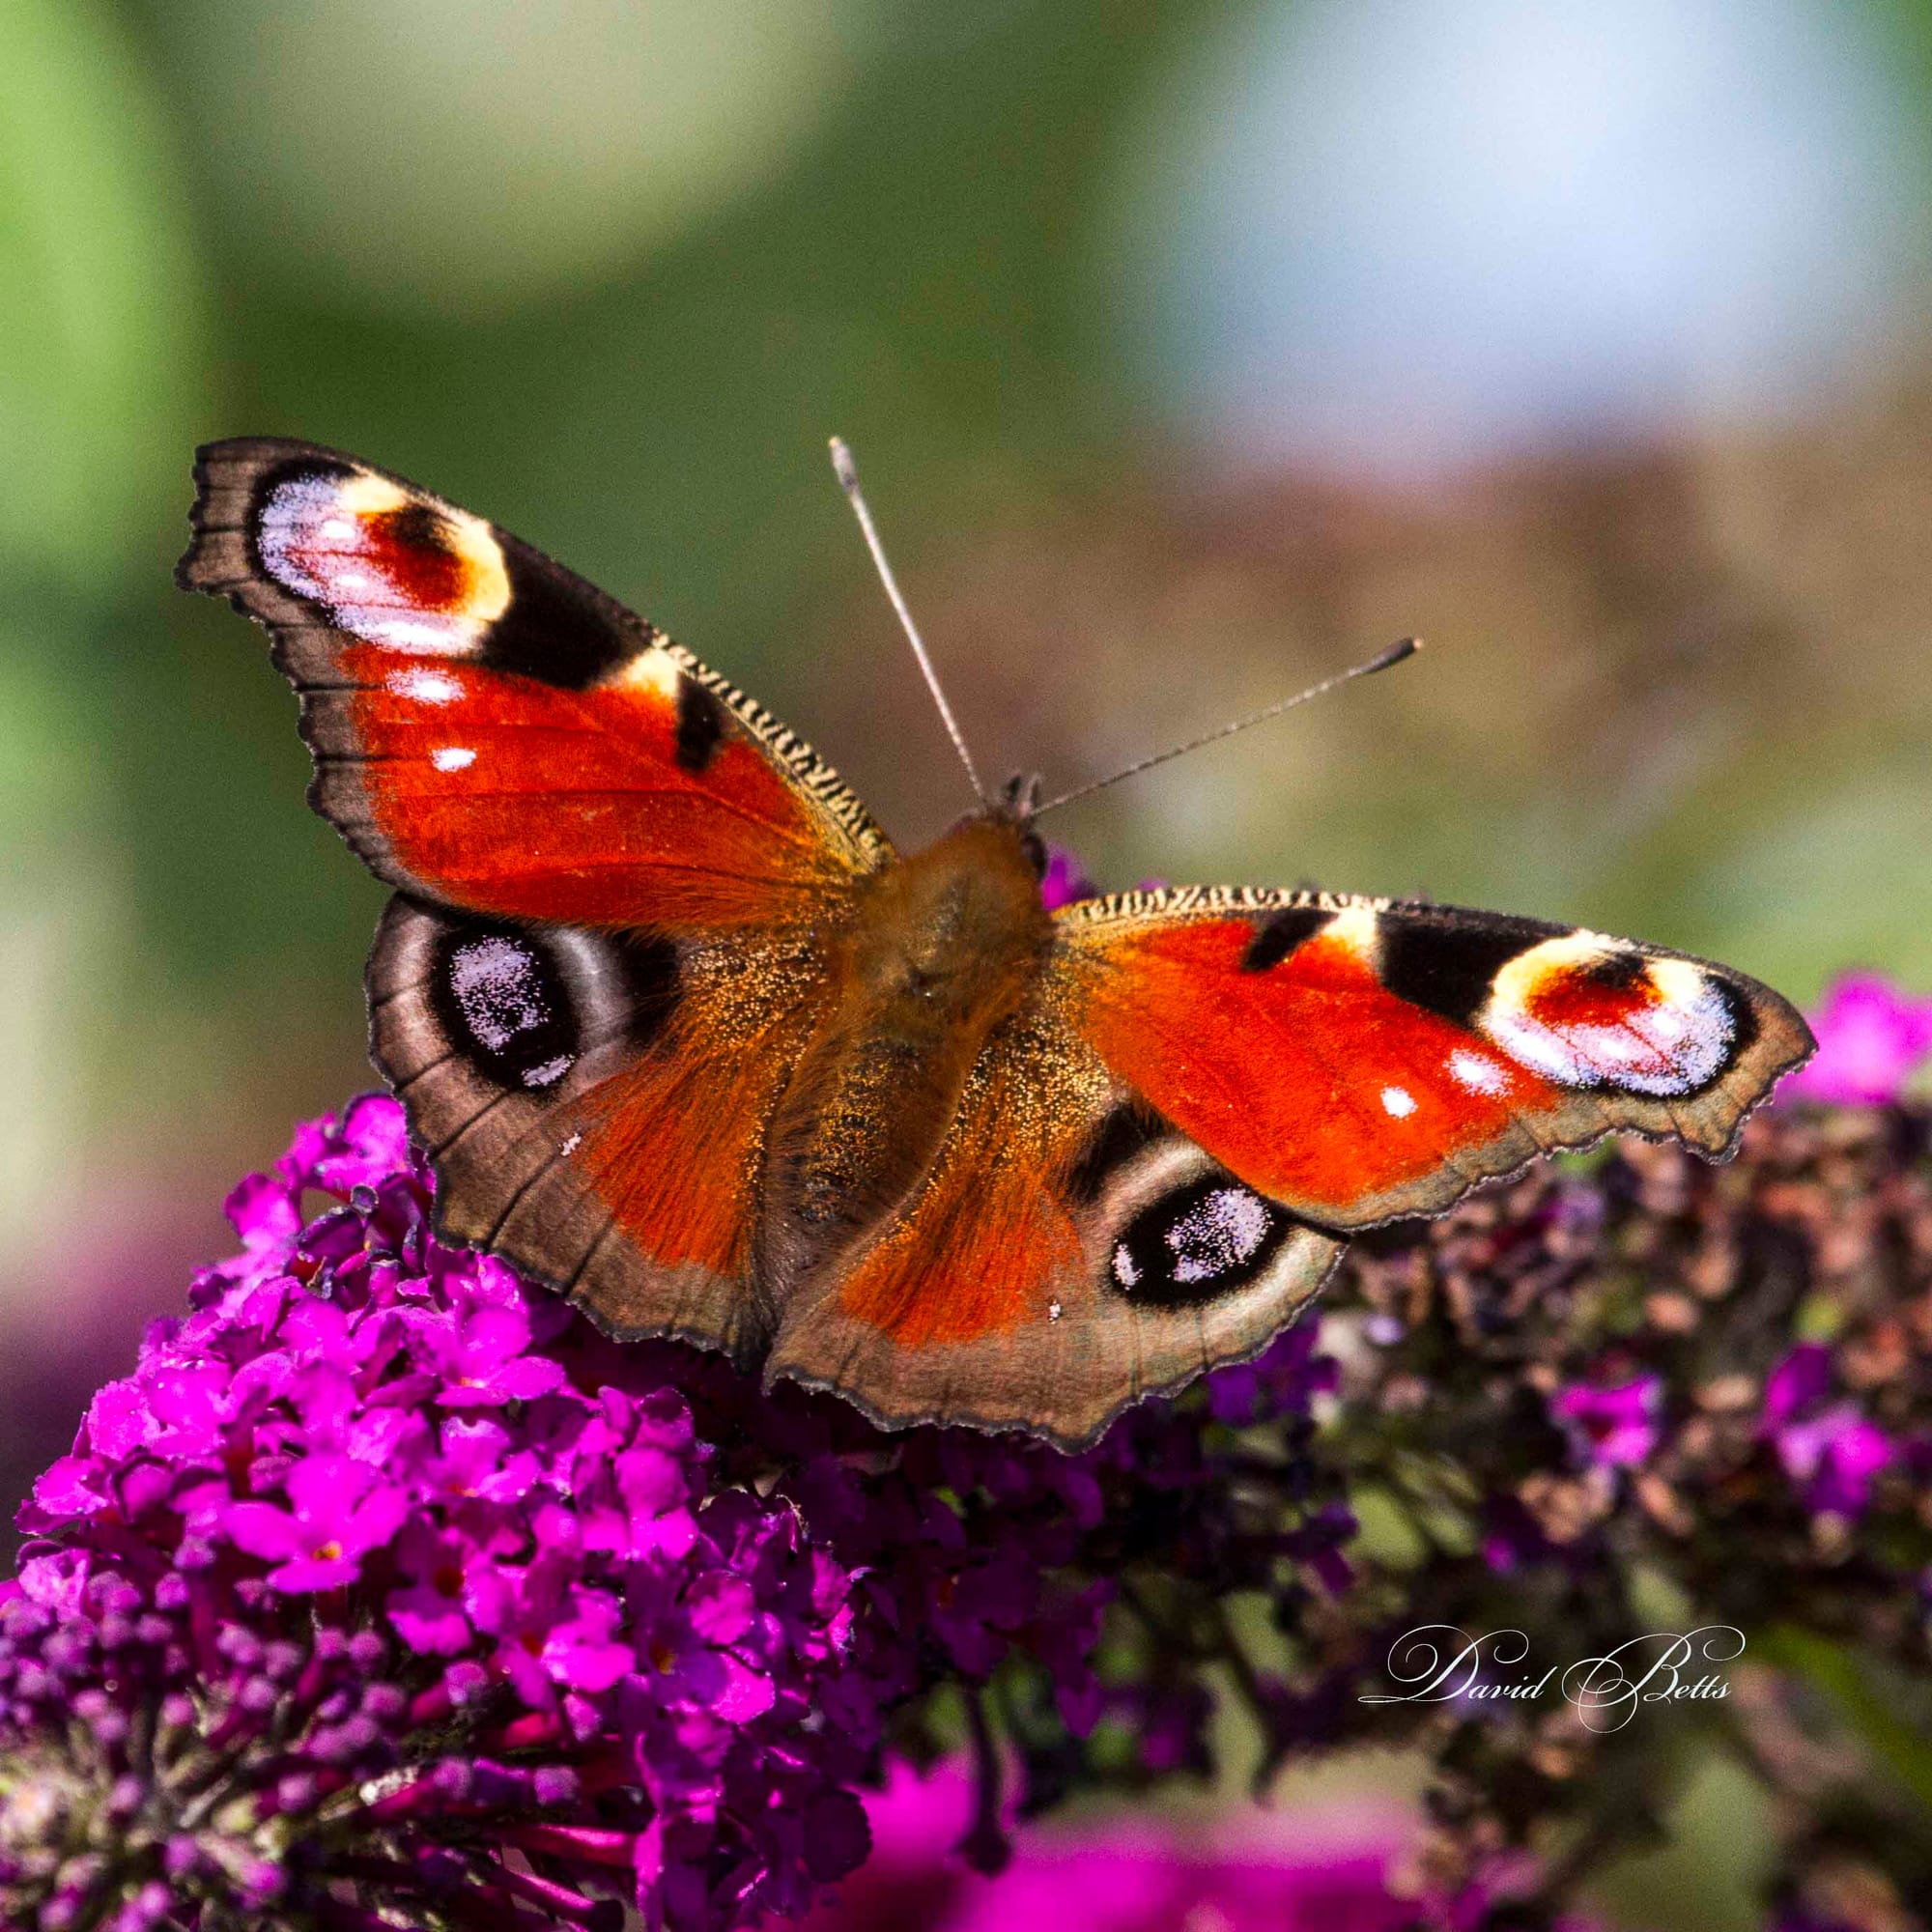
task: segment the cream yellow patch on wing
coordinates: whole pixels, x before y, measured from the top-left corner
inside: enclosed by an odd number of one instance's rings
[[[1698,1003],[1709,991],[1709,975],[1692,961],[1673,958],[1653,958],[1648,963],[1648,977],[1662,1011],[1679,1017]]]
[[[1378,957],[1378,919],[1373,907],[1353,904],[1335,914],[1316,937],[1321,945],[1337,945],[1346,949],[1365,965],[1374,968]]]
[[[467,512],[448,506],[438,506],[445,541],[466,566],[467,593],[463,616],[479,627],[493,622],[504,613],[511,600],[510,579],[502,551],[486,522]]]
[[[678,698],[678,682],[683,673],[671,655],[661,647],[652,646],[638,653],[617,674],[613,682],[619,686],[642,693],[654,694],[668,703],[675,705]]]
[[[340,480],[332,490],[333,509],[336,517],[359,518],[386,514],[406,507],[414,499],[410,493],[389,479],[373,473],[361,472]]]
[[[1513,957],[1494,973],[1488,1008],[1490,1013],[1519,1015],[1530,1010],[1539,990],[1559,977],[1598,963],[1619,950],[1616,943],[1599,934],[1580,929],[1538,943]]]

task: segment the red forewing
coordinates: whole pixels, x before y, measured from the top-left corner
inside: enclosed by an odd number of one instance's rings
[[[1542,1150],[1584,1144],[1616,1127],[1678,1136],[1712,1156],[1727,1152],[1743,1117],[1811,1046],[1804,1021],[1781,998],[1744,975],[1655,948],[1540,923],[1456,909],[1300,894],[1179,893],[1091,902],[1061,916],[1058,960],[1073,985],[1078,1028],[1108,1068],[1160,1114],[1264,1195],[1324,1226],[1350,1230],[1402,1214],[1437,1212],[1481,1179],[1512,1171]]]
[[[883,837],[832,772],[748,699],[614,601],[496,526],[368,465],[308,444],[253,439],[211,445],[201,452],[194,539],[179,572],[185,586],[225,595],[273,632],[278,661],[302,695],[302,725],[318,765],[312,799],[380,875],[414,894],[481,913],[597,925],[720,931],[808,918],[816,902],[891,856]]]

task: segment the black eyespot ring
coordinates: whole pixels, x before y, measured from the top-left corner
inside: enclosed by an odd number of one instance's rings
[[[431,975],[432,1002],[449,1043],[490,1079],[500,1086],[542,1092],[554,1086],[576,1062],[582,1036],[580,1017],[566,979],[552,954],[533,934],[508,924],[468,920],[438,935]]]
[[[1148,1207],[1117,1236],[1107,1266],[1111,1287],[1144,1305],[1170,1309],[1205,1305],[1249,1285],[1266,1271],[1295,1222],[1289,1214],[1226,1173],[1212,1174],[1169,1192]]]

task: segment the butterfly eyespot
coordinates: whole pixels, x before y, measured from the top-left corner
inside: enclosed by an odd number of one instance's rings
[[[433,997],[449,1045],[497,1083],[541,1093],[556,1085],[577,1061],[581,1031],[576,1003],[558,963],[537,940],[518,930],[478,925],[455,928],[444,935],[431,969]]]
[[[1690,960],[1646,954],[1580,932],[1546,942],[1514,957],[1498,972],[1480,1024],[1484,1034],[1519,1060],[1558,1086],[1664,1097],[1693,1095],[1723,1074],[1752,1038],[1750,1011],[1723,981]]]
[[[1139,1301],[1160,1307],[1182,1307],[1206,1303],[1248,1285],[1266,1269],[1293,1224],[1292,1217],[1228,1175],[1218,1173],[1171,1191],[1141,1211],[1115,1241],[1110,1267],[1114,1287]]]
[[[253,536],[264,570],[285,590],[321,606],[339,626],[359,638],[412,655],[465,656],[511,600],[503,551],[482,521],[414,497],[391,480],[339,465],[297,463],[265,487]]]

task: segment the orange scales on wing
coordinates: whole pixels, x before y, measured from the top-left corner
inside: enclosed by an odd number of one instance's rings
[[[1210,1149],[1232,1171],[1262,1192],[1310,1211],[1344,1207],[1437,1169],[1460,1149],[1479,1147],[1506,1129],[1513,1116],[1554,1097],[1548,1084],[1465,1031],[1388,992],[1347,914],[1263,973],[1240,970],[1255,928],[1248,920],[1205,919],[1120,935],[1106,943],[1109,971],[1089,991],[1080,1025],[1104,1061],[1182,1132]]]
[[[768,927],[799,910],[801,882],[810,879],[817,845],[796,796],[747,735],[730,728],[701,774],[687,773],[676,761],[679,670],[667,651],[650,649],[621,681],[582,694],[510,673],[470,674],[461,660],[417,659],[383,646],[355,643],[343,652],[344,671],[364,687],[355,698],[354,720],[363,755],[384,761],[383,782],[369,789],[373,813],[404,867],[483,911],[583,924],[724,929]]]
[[[856,1263],[838,1293],[839,1308],[909,1349],[976,1341],[1039,1319],[1051,1283],[1079,1269],[1082,1248],[1074,1226],[1048,1183],[1057,1166],[1054,1094],[996,1075],[972,1082],[960,1104],[957,1125],[910,1212]],[[1028,1074],[1044,1070],[1035,1060]]]
[[[694,1264],[726,1279],[745,1279],[750,1274],[753,1198],[767,1122],[796,1062],[812,1001],[816,978],[808,948],[775,944],[724,966],[701,951],[687,964],[676,1020],[653,1049],[587,1094],[574,1111],[582,1137],[572,1158],[610,1208],[614,1224],[652,1261],[669,1268]]]

